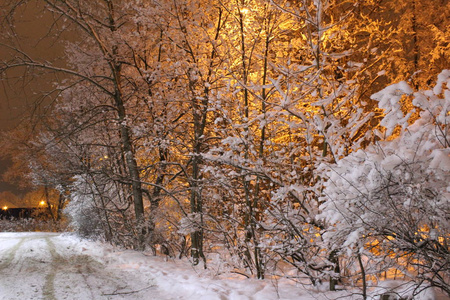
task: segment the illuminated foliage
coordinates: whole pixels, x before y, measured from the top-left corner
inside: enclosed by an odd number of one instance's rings
[[[325,185],[321,216],[331,225],[323,237],[332,249],[337,249],[348,257],[363,256],[375,261],[380,256],[385,261],[369,266],[373,276],[393,268],[400,270],[420,286],[424,281],[441,288],[448,293],[448,278],[450,270],[448,256],[450,252],[449,243],[449,225],[447,216],[450,211],[448,187],[449,155],[449,100],[448,85],[450,81],[450,73],[447,69],[439,75],[437,84],[433,90],[415,92],[412,102],[415,108],[420,110],[420,116],[411,126],[399,110],[394,110],[403,92],[412,93],[411,88],[404,82],[390,86],[373,96],[387,113],[381,123],[386,126],[389,136],[398,125],[400,132],[395,137],[370,146],[365,151],[360,150],[343,159],[336,164],[326,166],[328,181]]]

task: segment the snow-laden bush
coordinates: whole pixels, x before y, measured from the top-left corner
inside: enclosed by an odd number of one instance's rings
[[[0,219],[0,232],[30,232],[37,231],[52,232],[60,230],[61,228],[56,226],[52,220],[47,219],[43,219],[27,218],[22,219]]]
[[[339,251],[349,261],[353,257],[363,275],[378,275],[382,272],[395,271],[420,283],[427,282],[443,289],[446,293],[450,294],[449,280],[450,276],[450,217],[450,134],[449,130],[450,116],[450,70],[445,70],[439,75],[437,85],[433,90],[421,91],[413,93],[405,82],[393,85],[372,96],[384,111],[385,116],[381,124],[389,136],[384,140],[354,153],[332,165],[323,166],[328,180],[323,191],[320,219],[327,222],[328,228],[322,236],[330,249]],[[413,108],[406,116],[402,111],[401,102],[409,99]],[[414,113],[420,113],[414,123],[407,119]]]
[[[140,233],[149,228],[148,223],[138,224],[133,215],[132,207],[126,196],[129,189],[128,185],[119,183],[110,178],[107,174],[100,172],[88,172],[85,174],[74,176],[73,181],[70,187],[71,191],[71,200],[64,210],[65,214],[69,217],[71,227],[79,234],[84,237],[104,240],[114,244],[123,246],[129,248],[136,248],[140,240]]]
[[[81,176],[74,178],[76,179],[72,187],[73,191],[71,200],[64,211],[69,217],[71,226],[81,237],[97,238],[103,236],[103,230],[101,222],[102,220],[93,200],[93,196],[82,192],[84,190],[88,190],[87,184]]]

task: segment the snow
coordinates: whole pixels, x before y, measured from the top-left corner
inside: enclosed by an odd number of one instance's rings
[[[450,149],[448,148],[446,149],[436,149],[432,151],[431,157],[433,157],[432,161],[430,163],[430,168],[438,168],[444,171],[449,172],[450,172]]]
[[[438,75],[438,79],[436,85],[433,90],[434,94],[437,95],[441,94],[443,89],[443,85],[446,84],[448,90],[449,87],[450,89],[450,70],[444,70]]]
[[[406,125],[411,113],[404,116],[401,107],[401,100],[404,95],[410,95],[414,92],[405,81],[401,81],[401,82],[391,85],[376,93],[371,96],[371,99],[378,101],[378,107],[384,110],[385,115],[380,124],[385,127],[387,131],[385,135],[390,136],[397,125],[406,126]]]
[[[335,299],[341,297],[352,299],[346,292],[321,292],[317,290],[308,289],[289,280],[264,280],[248,279],[238,275],[220,275],[218,270],[205,270],[201,267],[194,268],[187,260],[167,258],[130,250],[122,250],[103,243],[85,240],[69,234],[34,232],[36,233],[0,233],[0,300],[53,299],[182,299],[240,300],[249,299],[267,300],[280,299],[302,299],[306,300]]]
[[[186,260],[167,258],[130,250],[122,250],[103,243],[81,239],[74,235],[66,234],[35,232],[31,233],[4,233],[0,234],[0,300],[28,300],[47,299],[51,300],[68,299],[152,299],[165,300],[172,299],[245,300],[256,299],[260,300],[289,299],[315,300],[336,299],[361,299],[360,294],[351,294],[345,291],[332,292],[326,291],[326,286],[315,289],[297,284],[288,280],[264,280],[248,279],[238,275],[220,275],[218,269],[205,270],[201,267],[195,268]],[[376,289],[373,294],[383,293],[391,290],[405,295],[411,292],[411,288],[406,288],[403,282],[387,282]],[[442,299],[434,295],[433,291],[427,290],[420,294],[420,300]],[[368,296],[370,300],[379,299],[379,296]]]
[[[437,296],[432,289],[425,289],[419,293],[413,298],[413,295],[417,287],[408,283],[402,282],[398,280],[388,280],[381,283],[377,290],[377,294],[386,294],[391,295],[391,299],[398,299],[398,297],[402,297],[401,299],[429,300],[437,299]]]

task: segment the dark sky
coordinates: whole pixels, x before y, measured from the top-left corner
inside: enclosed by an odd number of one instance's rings
[[[2,44],[12,45],[25,52],[30,55],[33,59],[51,61],[63,61],[64,57],[62,43],[48,34],[49,30],[54,22],[52,17],[49,13],[43,14],[43,6],[37,1],[32,1],[32,3],[26,7],[21,7],[16,11],[14,27],[15,37],[11,39],[12,27],[3,22],[5,16],[5,12],[0,10],[0,17],[2,21],[2,32],[0,35],[0,61],[10,60],[15,54]],[[7,74],[8,79],[3,75],[0,79],[0,132],[4,132],[18,126],[22,122],[31,122],[29,115],[33,112],[37,102],[40,101],[42,92],[50,89],[55,78],[51,76],[39,75],[40,76],[25,75],[25,69],[19,69]],[[19,189],[16,185],[5,183],[0,179],[0,193],[6,191],[10,191],[16,194],[23,194],[25,191]],[[0,177],[11,162],[0,160]]]

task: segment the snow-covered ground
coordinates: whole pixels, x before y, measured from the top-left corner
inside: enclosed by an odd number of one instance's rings
[[[351,296],[342,292],[322,292],[309,290],[290,281],[253,280],[237,277],[214,276],[211,272],[191,267],[189,261],[152,256],[129,250],[121,250],[101,243],[84,240],[68,234],[38,233],[0,233],[0,299],[9,300],[44,299],[53,300],[68,299],[72,300],[103,299],[216,299],[220,300],[233,299],[245,300],[302,299],[306,300],[327,299],[357,299],[361,296]]]

